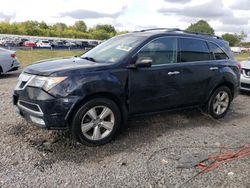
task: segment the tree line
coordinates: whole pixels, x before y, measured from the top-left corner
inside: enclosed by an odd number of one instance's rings
[[[83,20],[80,20],[75,22],[72,26],[69,26],[64,23],[58,23],[51,25],[48,24],[43,21],[41,22],[35,21],[15,22],[11,23],[7,22],[0,22],[0,33],[5,34],[29,35],[32,36],[59,37],[89,39],[93,39],[104,40],[110,38],[114,36],[123,33],[127,31],[121,32],[116,31],[115,27],[111,25],[107,24],[99,24],[92,28],[88,28],[86,24]],[[230,46],[238,46],[236,45],[249,46],[250,44],[243,42],[247,36],[243,31],[239,34],[235,33],[236,34],[226,33],[222,35],[223,39],[228,41]],[[198,22],[192,24],[186,29],[187,31],[203,33],[210,34],[214,34],[215,32],[213,28],[209,25],[207,21],[203,20],[199,20]]]
[[[230,46],[236,46],[240,45],[241,46],[245,46],[249,47],[250,45],[250,43],[248,42],[242,42],[246,39],[247,35],[244,31],[240,31],[242,32],[240,34],[234,33],[235,34],[230,33],[226,33],[222,35],[222,38],[227,41],[228,41]],[[215,33],[214,29],[209,25],[207,21],[203,20],[199,20],[199,21],[195,23],[190,25],[186,30],[189,31],[194,32],[198,32],[203,33],[210,34],[214,35]]]
[[[106,24],[99,24],[92,28],[87,28],[87,26],[84,21],[80,20],[74,23],[74,25],[70,26],[69,26],[64,23],[58,23],[51,25],[48,24],[43,21],[41,22],[35,21],[15,22],[11,23],[7,22],[0,22],[0,33],[3,34],[30,35],[28,36],[31,36],[64,37],[71,38],[78,38],[93,39],[104,40],[119,34],[114,27],[114,26]]]

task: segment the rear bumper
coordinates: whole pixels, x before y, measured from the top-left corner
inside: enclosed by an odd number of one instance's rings
[[[20,68],[20,64],[18,60],[14,60],[11,66],[10,70],[6,71],[9,72],[10,72],[18,70]]]
[[[68,122],[66,119],[67,114],[68,114],[74,105],[77,101],[77,98],[71,97],[73,98],[55,98],[49,95],[45,92],[41,90],[39,95],[41,99],[33,98],[31,93],[35,92],[34,90],[38,90],[37,88],[33,88],[33,91],[28,95],[28,96],[24,94],[24,91],[14,91],[13,98],[13,103],[17,108],[17,112],[28,122],[41,128],[57,130],[66,129],[68,128]]]

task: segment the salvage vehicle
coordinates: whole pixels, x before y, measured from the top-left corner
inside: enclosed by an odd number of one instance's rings
[[[9,50],[2,48],[0,48],[0,74],[6,73],[9,72],[18,70],[20,66],[20,64],[16,56],[16,55],[15,51]]]
[[[250,91],[250,59],[249,57],[247,61],[244,61],[240,62],[242,69],[241,74],[241,78],[240,80],[241,84],[240,88],[241,90]]]
[[[237,96],[240,84],[240,65],[236,62],[227,42],[216,36],[189,32],[178,29],[150,29],[130,33],[114,37],[106,41],[79,57],[65,58],[41,61],[26,68],[19,77],[19,81],[14,91],[13,100],[19,112],[27,121],[47,129],[69,129],[78,141],[89,146],[95,146],[107,143],[113,139],[126,123],[128,117],[132,118],[141,115],[152,114],[170,110],[191,107],[202,107],[213,117],[217,119],[225,116],[233,99]]]

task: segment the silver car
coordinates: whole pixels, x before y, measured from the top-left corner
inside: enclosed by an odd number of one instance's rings
[[[242,71],[241,72],[241,85],[240,89],[243,90],[250,91],[250,59],[249,57],[248,61],[243,61],[239,64],[241,64]]]
[[[3,73],[5,73],[13,71],[18,70],[18,69],[20,66],[20,64],[16,56],[15,51],[8,50],[3,48],[0,48],[0,74]]]

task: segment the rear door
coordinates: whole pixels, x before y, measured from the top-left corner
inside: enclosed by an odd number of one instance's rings
[[[193,105],[205,102],[205,101],[210,89],[213,88],[216,83],[217,85],[220,78],[220,69],[221,67],[215,59],[214,61],[214,56],[211,52],[207,41],[201,39],[189,38],[179,38],[179,44],[178,61],[183,64],[182,69],[182,92],[184,93],[183,98],[186,105]]]

